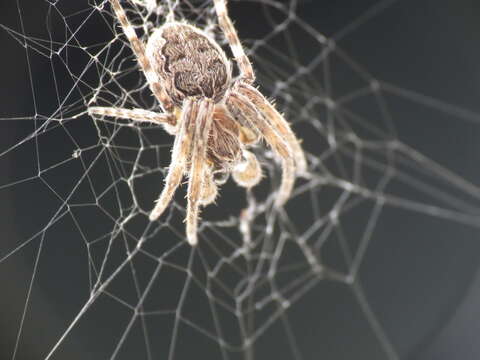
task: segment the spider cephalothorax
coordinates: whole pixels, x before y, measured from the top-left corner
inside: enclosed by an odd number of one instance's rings
[[[261,168],[254,154],[246,149],[263,137],[278,157],[282,159],[282,180],[276,200],[276,206],[282,206],[291,194],[296,174],[306,172],[306,161],[299,143],[286,121],[252,84],[254,80],[254,73],[227,13],[225,0],[214,0],[219,23],[227,39],[240,71],[238,78],[232,79],[231,65],[221,47],[203,31],[191,25],[178,22],[169,22],[154,30],[145,47],[136,34],[118,0],[109,0],[153,93],[165,112],[159,113],[138,109],[123,109],[108,107],[89,107],[89,113],[93,115],[114,116],[139,121],[160,123],[165,125],[166,130],[175,136],[171,164],[165,180],[165,185],[155,207],[150,214],[150,220],[155,220],[162,214],[170,202],[184,175],[189,177],[187,213],[187,239],[191,245],[197,244],[197,227],[200,205],[207,205],[215,200],[218,186],[231,174],[238,184],[247,188],[256,185],[261,180]]]

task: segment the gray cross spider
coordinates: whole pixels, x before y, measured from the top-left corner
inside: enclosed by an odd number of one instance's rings
[[[110,0],[111,5],[153,93],[163,109],[163,114],[140,109],[129,109],[110,107],[88,107],[89,115],[118,117],[141,122],[151,122],[163,124],[166,131],[175,136],[171,162],[165,181],[165,185],[154,208],[150,214],[150,220],[154,221],[162,214],[170,202],[184,175],[189,177],[186,216],[186,233],[188,242],[192,245],[197,244],[197,227],[200,205],[204,206],[213,202],[217,194],[217,187],[231,174],[238,185],[248,188],[257,184],[261,178],[261,168],[254,154],[246,149],[263,138],[282,161],[282,179],[275,206],[281,206],[288,200],[294,184],[296,173],[301,174],[306,172],[306,160],[299,142],[285,119],[253,85],[255,78],[252,66],[241,45],[234,27],[227,13],[226,0],[213,0],[219,24],[227,40],[240,72],[236,79],[232,79],[231,65],[224,52],[214,39],[197,27],[181,22],[169,21],[153,31],[146,45],[138,38],[118,0]]]

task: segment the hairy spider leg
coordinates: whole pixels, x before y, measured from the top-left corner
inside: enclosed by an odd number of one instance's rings
[[[296,137],[287,121],[285,119],[265,97],[255,88],[248,84],[238,83],[239,92],[247,97],[263,114],[272,127],[278,131],[287,142],[294,154],[296,165],[296,170],[298,175],[305,175],[307,172],[307,164],[304,152],[300,145],[300,141]]]
[[[187,166],[187,159],[190,157],[195,127],[195,121],[198,116],[199,104],[192,99],[187,98],[184,102],[184,107],[180,119],[179,129],[174,142],[171,161],[165,181],[164,187],[154,208],[151,212],[149,217],[151,221],[158,219],[162,214],[172,199],[175,192],[180,183]]]
[[[275,203],[277,207],[283,206],[290,196],[295,182],[295,161],[288,145],[272,126],[256,108],[252,102],[245,96],[241,94],[232,92],[227,99],[227,105],[234,116],[240,116],[239,114],[247,120],[252,128],[260,132],[269,145],[282,160],[282,179],[279,191]]]
[[[198,107],[198,114],[194,121],[195,129],[188,186],[187,201],[186,228],[187,240],[192,246],[197,244],[197,231],[200,208],[201,201],[204,189],[204,183],[205,171],[207,164],[207,149],[208,139],[213,119],[214,104],[212,100],[208,99],[196,100]]]
[[[232,52],[241,72],[240,79],[249,84],[253,83],[255,79],[255,76],[252,65],[244,51],[234,26],[228,14],[226,0],[214,0],[215,8],[220,26],[228,42]]]
[[[131,109],[112,107],[99,107],[96,106],[88,108],[88,115],[106,116],[119,118],[126,119],[138,122],[143,122],[161,124],[172,126],[176,126],[177,122],[176,116],[173,114],[164,114],[146,110],[138,108]]]
[[[166,94],[161,84],[157,74],[154,70],[148,58],[145,53],[145,45],[138,37],[133,27],[130,23],[123,8],[120,4],[119,0],[109,0],[124,33],[128,40],[140,66],[148,82],[150,89],[160,103],[164,111],[172,113],[174,109],[173,103],[170,100]]]

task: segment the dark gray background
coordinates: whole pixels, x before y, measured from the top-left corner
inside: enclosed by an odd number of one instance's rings
[[[480,282],[477,277],[480,249],[478,229],[440,219],[392,209],[383,213],[360,273],[367,297],[395,348],[403,359],[478,359],[480,350],[476,336],[479,326]],[[382,80],[435,97],[441,101],[479,112],[480,76],[480,4],[472,0],[403,0],[395,3],[342,39],[339,44],[354,58]],[[305,359],[385,359],[377,340],[372,335],[348,287],[328,282],[320,285],[293,308],[288,316]],[[49,238],[50,245],[43,250],[57,262],[42,261],[41,266],[51,277],[37,284],[31,310],[35,320],[28,322],[17,359],[40,359],[86,299],[85,288],[76,285],[86,273],[82,262],[74,255],[77,250],[66,243],[72,227],[65,226],[64,232]],[[437,112],[420,110],[416,105],[393,112],[399,139],[475,184],[480,183],[478,167],[480,126],[452,118],[437,119]],[[41,211],[49,208],[53,195],[37,194],[33,182],[0,190],[1,256],[9,249],[46,224]],[[22,309],[39,240],[32,247],[0,264],[0,281],[2,292],[0,299],[0,359],[10,359]],[[0,32],[1,56],[0,117],[9,117],[13,114],[32,114],[28,67],[22,47],[5,32]],[[316,1],[299,1],[298,16],[328,36],[338,33],[377,1],[364,0]],[[102,317],[90,319],[92,332],[85,330],[76,338],[67,342],[54,359],[106,359],[112,351],[112,343],[105,340],[115,327],[118,311],[102,303]],[[231,11],[242,38],[257,38],[269,31],[259,6],[232,2]],[[292,359],[280,327],[274,327],[267,335],[261,338],[256,349],[258,358]],[[0,175],[2,183],[32,169],[34,163],[27,150],[2,155]],[[47,1],[19,1],[22,9],[21,17],[29,29],[45,29]],[[32,128],[28,120],[2,121],[0,125],[1,150]],[[20,30],[19,14],[14,1],[4,0],[0,5],[0,23]],[[189,334],[179,338],[183,349],[178,351],[178,360],[198,355],[198,349],[189,342]],[[45,114],[57,105],[48,103],[54,96],[46,86],[44,91],[36,90],[36,98]],[[48,62],[32,55],[30,65],[31,71],[49,71]],[[61,276],[62,260],[68,267],[78,260],[77,275]],[[28,221],[17,215],[27,207],[39,216]],[[54,295],[59,287],[69,294],[60,300]],[[220,353],[205,353],[200,358],[220,358]],[[127,350],[124,358],[134,358],[136,353],[134,348]],[[52,140],[51,147],[52,157],[60,145]],[[64,10],[71,5],[65,0],[60,4]],[[302,37],[296,37],[297,45],[301,49]],[[309,49],[305,48],[304,56],[309,57]]]

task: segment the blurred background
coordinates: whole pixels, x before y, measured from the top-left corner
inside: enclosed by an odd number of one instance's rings
[[[261,334],[248,352],[234,351],[190,329],[181,329],[174,340],[174,317],[135,323],[129,339],[120,341],[131,313],[111,296],[100,296],[88,309],[79,326],[64,340],[52,359],[185,359],[195,357],[214,359],[479,359],[480,345],[476,338],[480,325],[480,282],[479,199],[475,185],[479,185],[480,91],[480,3],[472,0],[410,0],[388,1],[353,0],[280,2],[306,24],[336,42],[337,46],[365,70],[353,70],[343,59],[332,57],[328,69],[331,98],[338,99],[352,92],[364,71],[392,86],[383,96],[389,112],[381,115],[384,138],[395,138],[410,148],[409,154],[418,158],[416,151],[439,165],[435,177],[421,176],[422,162],[410,162],[412,178],[432,186],[446,177],[452,181],[443,189],[451,198],[432,192],[427,200],[419,182],[409,188],[393,185],[391,190],[397,197],[433,204],[416,211],[399,205],[382,207],[353,284],[327,279],[318,282]],[[72,191],[85,172],[85,167],[52,166],[70,158],[78,145],[83,150],[98,143],[98,133],[87,116],[69,122],[68,128],[38,132],[30,138],[53,112],[79,100],[66,117],[82,111],[81,100],[87,97],[82,84],[72,85],[73,74],[80,74],[89,58],[78,56],[64,56],[67,66],[59,65],[49,49],[58,49],[68,36],[64,20],[70,25],[70,30],[81,29],[71,43],[79,47],[111,40],[114,33],[106,31],[109,17],[91,16],[87,1],[5,0],[0,3],[1,44],[0,89],[0,285],[0,359],[44,359],[89,298],[92,282],[91,263],[107,249],[96,250],[93,241],[87,251],[86,244],[108,231],[118,231],[109,220],[125,216],[105,199],[94,198],[82,185]],[[277,21],[285,17],[266,1],[231,1],[230,10],[240,36],[252,49],[260,84],[267,95],[275,95],[275,80],[267,70],[281,62],[260,39],[295,61],[306,65],[324,49],[307,36],[306,25],[288,27],[288,34],[297,52],[285,46],[286,39],[267,39]],[[167,271],[158,277],[150,299],[162,298],[158,309],[185,303],[185,311],[208,308],[193,291],[186,301],[167,293],[185,279],[179,273]],[[312,158],[329,150],[309,126],[309,119],[294,119],[304,107],[301,101],[288,102],[280,95],[278,107],[288,115]],[[216,207],[205,211],[206,220],[221,220],[225,213],[238,214],[245,205],[243,191],[228,183]],[[375,212],[358,209],[340,227],[349,242],[358,244]],[[292,94],[305,99],[328,87],[324,67],[307,70],[309,81],[292,86]],[[312,193],[302,201],[293,202],[286,209],[300,229],[315,222],[310,213]],[[101,159],[93,163],[86,152],[86,165],[96,163],[88,178],[109,187],[118,172]],[[149,177],[136,183],[141,206],[148,209],[159,190],[158,179]],[[348,107],[374,123],[381,105],[362,99]],[[180,210],[169,213],[167,230],[175,235],[166,247],[180,241],[183,228]],[[213,309],[222,324],[224,338],[249,338],[249,328],[243,333],[230,327],[227,314]],[[322,262],[341,269],[333,239],[322,250]],[[142,255],[135,260],[141,285],[143,272],[153,275],[156,264]],[[160,130],[150,131],[147,139],[162,145],[167,155],[172,139]],[[192,252],[185,247],[175,257],[187,269],[203,266],[189,264]],[[134,293],[132,285],[120,275],[114,289],[122,294]],[[125,256],[125,249],[112,248],[109,258],[119,257],[108,267],[111,273]],[[327,186],[320,191],[327,212],[332,210],[329,198],[339,197]],[[147,225],[137,217],[128,225],[137,238]],[[436,213],[436,209],[449,207],[430,200],[434,198],[451,204],[453,216]],[[202,313],[193,322],[199,324],[212,322],[212,314]],[[142,337],[142,326],[147,326],[152,340],[151,350]],[[86,204],[74,210],[63,205],[68,197],[67,203]],[[117,197],[130,197],[120,183]],[[23,47],[22,32],[28,35],[29,51]],[[64,105],[60,95],[75,89]],[[327,126],[327,116],[318,109],[318,116]],[[96,83],[94,74],[87,74],[88,83]],[[153,161],[166,167],[169,158]],[[205,5],[205,1],[190,1],[191,6]],[[83,217],[80,225],[69,212]],[[161,257],[161,248],[148,250]],[[375,178],[366,171],[365,181]],[[257,191],[270,191],[270,184]],[[140,162],[149,163],[148,153]],[[140,137],[136,132],[131,147]],[[264,318],[274,319],[271,311]],[[60,110],[54,117],[64,117]],[[181,203],[184,192],[176,198]]]

